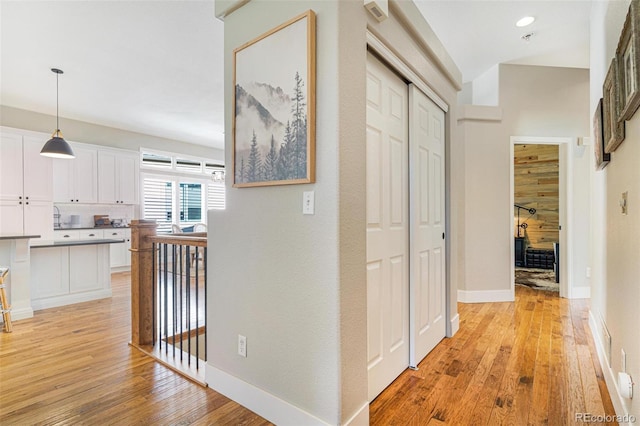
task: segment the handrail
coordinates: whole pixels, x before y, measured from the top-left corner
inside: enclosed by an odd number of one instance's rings
[[[131,222],[132,237],[131,310],[131,345],[150,355],[163,364],[199,383],[204,383],[204,371],[202,367],[206,361],[207,232],[156,235],[156,221],[139,219]],[[200,342],[199,336],[204,337],[204,342]]]
[[[202,247],[207,247],[207,242],[206,233],[181,233],[179,234],[170,234],[162,235],[148,236],[147,239],[150,243],[170,244],[179,245],[184,245]]]

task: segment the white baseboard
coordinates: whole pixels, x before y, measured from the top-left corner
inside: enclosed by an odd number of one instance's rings
[[[112,293],[111,289],[104,289],[95,291],[57,296],[44,299],[34,300],[32,302],[32,307],[34,311],[62,306],[95,300],[112,297]]]
[[[34,316],[33,311],[34,310],[30,307],[26,308],[24,308],[18,309],[12,308],[11,311],[11,319],[12,323],[14,321],[31,318]],[[0,318],[1,320],[1,315]]]
[[[207,363],[205,367],[205,381],[209,387],[233,400],[275,424],[283,426],[288,425],[294,426],[303,425],[329,425],[326,422],[261,389],[223,371]],[[356,417],[349,421],[354,421],[353,425],[359,425],[362,423],[354,423],[361,420],[360,413],[356,413]],[[366,414],[368,423],[368,408]]]
[[[623,397],[620,395],[617,384],[616,376],[613,371],[609,366],[606,357],[604,348],[602,345],[601,337],[598,331],[600,327],[591,310],[589,312],[589,323],[590,329],[595,345],[599,361],[615,411],[618,416],[624,416],[626,413],[625,405]],[[620,422],[619,425],[632,425],[628,422]]]
[[[588,287],[573,287],[571,290],[571,299],[589,299],[590,297],[590,287],[586,286]]]
[[[511,302],[515,300],[513,288],[508,290],[496,290],[474,291],[458,290],[458,302],[467,303],[475,303],[498,302]]]
[[[458,313],[456,313],[456,315],[451,319],[450,324],[451,334],[446,337],[452,337],[456,334],[460,327],[460,318]]]
[[[367,402],[348,420],[344,424],[344,426],[369,426],[369,402]]]

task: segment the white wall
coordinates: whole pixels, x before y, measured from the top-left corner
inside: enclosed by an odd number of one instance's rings
[[[618,415],[630,414],[640,418],[640,404],[636,398],[632,400],[620,398],[617,391],[617,374],[622,368],[621,349],[625,350],[627,371],[637,383],[640,377],[640,332],[638,334],[640,290],[637,279],[640,275],[640,208],[640,129],[640,111],[626,124],[626,139],[611,156],[611,163],[602,171],[596,173],[592,162],[591,173],[592,190],[591,217],[592,238],[591,261],[592,268],[591,287],[592,299],[591,303],[592,329],[598,345],[603,343],[602,331],[603,321],[611,336],[611,369],[605,361],[602,368]],[[591,117],[602,94],[602,84],[615,50],[628,8],[629,0],[606,2],[593,2],[591,19],[591,88],[590,111]],[[623,191],[629,192],[628,215],[622,215],[618,204],[620,196]],[[633,391],[637,394],[638,384]]]
[[[71,141],[106,146],[135,151],[139,151],[141,147],[164,151],[187,154],[222,161],[224,157],[223,151],[215,148],[138,133],[60,117],[60,126],[66,140]],[[54,131],[55,117],[48,115],[6,106],[0,106],[0,125],[50,134]]]
[[[590,124],[588,116],[589,88],[589,70],[515,65],[499,65],[499,108],[485,107],[481,110],[464,107],[473,112],[458,123],[463,133],[465,186],[464,195],[464,281],[460,282],[458,288],[469,301],[509,300],[511,284],[511,241],[513,237],[510,198],[510,141],[510,136],[563,137],[589,136]],[[589,234],[588,222],[580,221],[574,225],[574,233],[584,248],[583,236]],[[588,175],[574,177],[575,193],[588,193]],[[584,157],[573,151],[573,159],[581,165],[575,173],[585,173]],[[473,118],[474,114],[480,114],[480,118],[494,115],[493,119]],[[578,205],[584,206],[585,200],[581,198]],[[587,268],[581,266],[583,277]]]
[[[317,183],[305,185],[233,189],[227,181],[227,210],[209,212],[209,245],[224,240],[224,250],[214,251],[209,263],[207,382],[211,387],[224,393],[274,422],[281,424],[345,423],[366,424],[368,419],[367,383],[365,162],[366,118],[366,31],[368,25],[381,40],[396,47],[399,56],[414,66],[438,94],[455,106],[459,71],[444,72],[450,59],[438,44],[428,37],[428,27],[412,3],[390,3],[391,18],[379,24],[368,16],[362,2],[306,1],[272,1],[252,0],[225,17],[225,117],[227,128],[231,127],[233,81],[232,50],[300,13],[312,8],[317,14],[317,120],[316,149]],[[303,216],[301,210],[302,192],[315,190],[316,210],[314,216]],[[248,337],[248,357],[243,359],[236,354],[238,333]],[[427,29],[427,40],[415,40],[406,29],[406,25]],[[227,163],[231,163],[232,139],[229,131],[226,138]],[[438,55],[437,64],[429,55]],[[455,297],[452,303],[455,316]]]
[[[499,93],[500,71],[500,66],[496,64],[474,80],[472,84],[472,88],[473,95],[472,100],[474,105],[495,106],[499,106]]]
[[[354,7],[352,2],[301,1],[297,2],[267,2],[253,0],[225,18],[225,127],[231,128],[233,73],[233,49],[306,10],[313,9],[317,14],[317,120],[316,149],[317,180],[316,184],[232,189],[227,181],[227,210],[209,212],[209,237],[212,245],[223,240],[225,249],[210,257],[210,290],[208,294],[208,358],[207,373],[209,386],[229,394],[229,388],[220,389],[215,378],[228,374],[272,397],[276,397],[329,424],[339,424],[366,404],[366,304],[364,298],[352,295],[365,288],[365,252],[358,247],[365,240],[357,227],[365,222],[364,183],[365,169],[358,159],[364,157],[364,146],[354,142],[365,138],[363,125],[346,126],[344,120],[349,114],[353,123],[364,123],[366,110],[359,94],[364,90],[364,8]],[[302,216],[302,192],[315,190],[315,215]],[[238,333],[247,336],[248,357],[237,356],[236,344]],[[230,131],[226,133],[226,163],[231,164],[232,143]],[[353,339],[349,348],[342,348],[341,339],[343,333]],[[248,401],[238,400],[253,409],[259,398]],[[343,230],[341,220],[355,228]],[[351,354],[350,359],[342,359],[342,350]],[[352,385],[343,392],[343,381]],[[353,210],[346,213],[342,201]],[[341,320],[343,315],[349,315],[350,322]],[[341,192],[353,196],[342,199]],[[346,301],[350,309],[341,310]],[[346,272],[351,279],[342,278]]]

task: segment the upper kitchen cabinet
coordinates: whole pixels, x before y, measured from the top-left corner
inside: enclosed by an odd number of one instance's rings
[[[23,193],[23,163],[22,136],[3,132],[0,141],[0,199],[7,200],[14,200],[22,199]]]
[[[38,136],[34,134],[25,135],[3,129],[0,132],[0,234],[32,234],[41,235],[45,237],[49,235],[53,226],[53,216],[52,159],[40,155],[40,150],[47,139],[47,135]]]
[[[131,153],[101,150],[98,153],[98,179],[99,183],[98,192],[98,202],[110,204],[138,204],[139,196],[139,159],[137,153]]]
[[[63,203],[98,203],[98,185],[97,150],[95,149],[81,147],[77,144],[73,144],[72,147],[76,157],[72,160],[58,159],[53,159],[53,194],[54,202]]]

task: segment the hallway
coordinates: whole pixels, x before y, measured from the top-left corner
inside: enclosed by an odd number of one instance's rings
[[[420,363],[418,371],[407,370],[370,404],[370,424],[375,425],[414,425],[439,424],[462,425],[529,425],[552,424],[563,425],[576,424],[576,414],[609,415],[615,414],[600,367],[588,323],[588,300],[559,298],[556,292],[533,290],[524,286],[516,286],[516,303],[459,304],[460,330],[453,338],[444,340]]]

